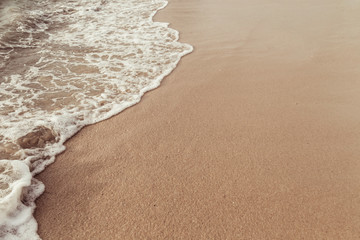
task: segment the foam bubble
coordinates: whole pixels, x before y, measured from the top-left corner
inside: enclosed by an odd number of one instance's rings
[[[8,221],[7,216],[17,208],[19,201],[20,203],[23,188],[29,186],[32,178],[31,174],[27,165],[20,161],[12,160],[0,160],[0,225]]]
[[[27,165],[24,162],[16,160],[0,160],[0,238],[9,239],[36,239],[37,235],[36,233],[37,225],[32,215],[35,206],[33,202],[35,197],[39,195],[40,191],[35,191],[35,189],[41,189],[41,184],[38,183],[40,187],[36,187],[37,183],[33,182],[33,188],[26,188],[31,186],[32,176]],[[23,197],[25,193],[27,196]]]

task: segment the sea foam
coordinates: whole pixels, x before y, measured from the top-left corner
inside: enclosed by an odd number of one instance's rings
[[[152,22],[152,18],[156,12],[166,6],[167,2],[163,0],[80,0],[76,1],[66,0],[15,0],[2,2],[0,9],[2,16],[0,20],[0,160],[0,225],[0,238],[9,239],[38,239],[36,222],[32,216],[35,207],[34,200],[44,191],[44,186],[33,177],[47,166],[54,161],[56,155],[65,150],[64,142],[85,126],[106,119],[139,102],[144,93],[159,86],[161,80],[175,68],[181,57],[192,51],[192,46],[178,42],[178,32],[168,27],[167,23]]]

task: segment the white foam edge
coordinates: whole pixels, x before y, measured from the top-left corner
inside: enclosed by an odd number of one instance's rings
[[[193,46],[186,44],[185,45],[190,49],[179,54],[178,54],[177,58],[173,65],[156,78],[150,85],[140,89],[139,94],[134,101],[130,101],[119,104],[114,104],[110,110],[97,119],[86,119],[82,125],[71,126],[73,129],[73,131],[67,131],[67,135],[60,129],[53,129],[57,132],[61,132],[59,141],[56,143],[51,145],[45,152],[52,157],[48,160],[39,165],[40,166],[33,170],[33,176],[43,171],[45,167],[49,165],[55,161],[55,156],[66,150],[66,148],[64,145],[65,142],[72,137],[84,127],[90,125],[103,121],[112,117],[120,113],[124,110],[139,103],[144,94],[149,91],[153,90],[159,87],[163,79],[172,73],[179,63],[182,57],[190,53],[194,50]],[[167,0],[163,6],[159,7],[153,14],[151,14],[150,20],[154,23],[153,18],[159,10],[164,9],[168,4]],[[179,33],[176,29],[171,29],[177,32],[175,41],[179,41]],[[165,25],[168,27],[169,23],[163,22],[156,22]],[[32,158],[30,157],[24,161],[30,162]]]
[[[68,127],[66,133],[61,129],[53,129],[57,132],[60,132],[60,138],[58,142],[46,147],[43,152],[48,156],[51,156],[50,159],[41,162],[32,172],[33,176],[41,172],[49,165],[55,161],[55,156],[61,153],[66,150],[64,143],[73,136],[80,131],[83,127],[97,123],[103,121],[112,117],[120,113],[126,109],[139,103],[144,94],[149,91],[153,90],[160,86],[162,80],[170,74],[176,67],[180,61],[182,57],[192,52],[193,51],[193,47],[189,45],[189,50],[179,54],[173,66],[165,71],[154,80],[151,85],[145,87],[140,90],[138,95],[134,101],[130,101],[124,102],[120,104],[114,104],[110,110],[99,118],[95,119],[86,119],[82,125],[74,125]],[[29,166],[34,158],[34,157],[29,157],[24,160]],[[68,131],[71,129],[72,127],[72,131]],[[60,123],[60,128],[62,125]]]

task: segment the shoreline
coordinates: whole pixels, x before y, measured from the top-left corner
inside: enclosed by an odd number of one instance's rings
[[[313,3],[268,4],[266,0],[260,0],[255,3],[229,0],[221,4],[213,0],[208,3],[185,1],[170,1],[167,7],[156,14],[154,21],[171,22],[170,27],[180,32],[180,41],[193,45],[195,49],[193,53],[184,57],[172,73],[164,79],[158,88],[145,94],[138,104],[107,120],[84,128],[65,144],[67,148],[46,170],[37,176],[46,186],[45,193],[36,201],[37,207],[34,215],[39,224],[39,235],[44,239],[115,239],[146,238],[167,239],[172,238],[195,239],[229,238],[242,239],[355,239],[360,235],[359,166],[357,159],[359,155],[360,113],[358,109],[359,97],[354,89],[358,89],[360,72],[357,68],[360,47],[355,34],[358,18],[349,0],[341,3],[320,0]]]

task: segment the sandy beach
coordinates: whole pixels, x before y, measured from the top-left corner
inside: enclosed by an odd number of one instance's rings
[[[160,87],[146,94],[140,103],[107,120],[85,128],[67,142],[67,150],[57,157],[56,161],[37,177],[46,185],[45,193],[36,201],[37,207],[35,217],[39,224],[39,234],[44,240],[51,239],[360,239],[360,233],[360,40],[360,4],[353,0],[278,1],[260,0],[249,1],[241,0],[170,0],[168,6],[156,15],[155,21],[171,22],[171,27],[181,32],[181,41],[194,45],[194,52],[183,58],[173,73],[164,79]]]

